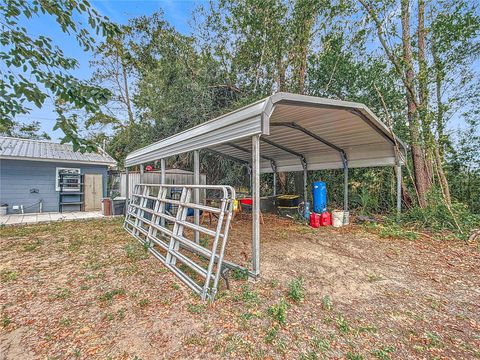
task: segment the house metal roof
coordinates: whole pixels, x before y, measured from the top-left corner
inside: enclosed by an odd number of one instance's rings
[[[199,149],[209,149],[245,162],[251,162],[251,135],[261,135],[260,162],[261,172],[273,172],[272,163],[276,166],[278,171],[303,171],[302,158],[306,161],[308,170],[343,168],[342,153],[346,155],[349,167],[391,166],[401,161],[397,148],[404,154],[406,147],[364,104],[288,93],[277,93],[264,99],[137,150],[127,155],[125,165],[131,166]]]
[[[70,163],[78,163],[113,166],[116,165],[116,161],[104,151],[100,149],[95,153],[82,153],[74,150],[71,144],[63,144],[42,140],[35,140],[0,136],[0,159],[30,160],[31,161],[50,161]]]

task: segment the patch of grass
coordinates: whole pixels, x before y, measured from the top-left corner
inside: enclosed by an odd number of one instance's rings
[[[141,299],[138,304],[139,304],[139,306],[143,308],[148,306],[150,302],[150,300],[148,299]]]
[[[198,314],[203,312],[206,308],[206,305],[204,304],[187,304],[187,309],[190,313],[194,314]]]
[[[336,323],[337,327],[341,334],[345,335],[346,334],[350,331],[350,326],[342,314],[338,315],[336,319]]]
[[[55,294],[53,294],[52,298],[55,299],[60,299],[64,300],[71,297],[72,293],[70,289],[68,288],[57,288]]]
[[[251,313],[243,313],[241,314],[240,315],[240,319],[245,320],[243,321],[248,321],[254,317],[255,316]]]
[[[278,326],[274,326],[268,330],[264,338],[265,343],[270,344],[274,341],[279,331],[279,327]]]
[[[10,324],[12,320],[11,319],[8,315],[4,314],[2,316],[2,327],[6,327]]]
[[[134,262],[145,259],[148,257],[148,251],[147,253],[148,245],[147,243],[147,248],[137,243],[129,243],[124,246],[124,249],[126,253],[127,258]]]
[[[437,348],[442,346],[442,342],[440,337],[438,334],[431,332],[426,331],[425,336],[428,342],[428,347],[431,348]]]
[[[377,230],[380,237],[383,238],[396,238],[405,239],[413,241],[418,239],[419,237],[418,233],[407,229],[393,222],[382,224],[376,224],[373,228]]]
[[[209,244],[209,237],[204,237],[199,240],[199,245],[205,248],[207,248]]]
[[[1,270],[0,273],[0,277],[1,281],[5,283],[7,282],[14,281],[18,278],[18,274],[16,271],[10,270]]]
[[[331,344],[329,340],[325,338],[320,338],[312,340],[312,345],[316,351],[318,351],[325,352],[329,350],[331,346]]]
[[[363,355],[356,353],[351,352],[349,351],[346,355],[346,359],[349,360],[362,360],[364,359]]]
[[[300,359],[301,360],[317,360],[319,358],[317,353],[314,351],[310,351],[305,354],[301,354]]]
[[[273,288],[277,288],[279,284],[279,281],[276,279],[272,279],[270,282],[270,286]]]
[[[71,319],[67,318],[62,318],[59,323],[61,326],[65,326],[66,327],[71,325],[72,321]]]
[[[78,251],[83,244],[84,242],[80,239],[73,239],[68,245],[68,249],[70,252],[74,252]]]
[[[357,331],[360,333],[377,333],[378,331],[377,327],[374,325],[366,325],[358,328]]]
[[[232,278],[235,280],[247,280],[248,278],[248,270],[246,269],[242,270],[237,268],[235,268],[231,273]]]
[[[202,346],[206,345],[207,341],[205,338],[205,337],[200,336],[197,334],[193,334],[186,338],[184,342],[182,343],[185,345],[193,345]]]
[[[299,276],[301,277],[296,278],[289,282],[288,287],[288,296],[296,302],[300,302],[304,300],[305,294],[304,282],[303,277]]]
[[[324,295],[322,298],[322,305],[325,310],[329,311],[333,309],[333,303],[329,295]]]
[[[125,295],[126,291],[125,290],[121,288],[119,288],[109,291],[106,292],[100,296],[99,297],[98,299],[103,302],[107,302],[112,303],[115,296],[120,295]]]
[[[382,360],[390,360],[390,353],[393,353],[395,350],[395,348],[390,346],[391,347],[384,347],[372,351],[372,355]]]
[[[369,274],[368,277],[368,281],[370,282],[374,282],[384,280],[384,279],[381,275],[373,274]]]
[[[241,298],[246,304],[250,304],[250,305],[254,304],[258,304],[260,300],[257,292],[253,290],[251,290],[249,284],[243,284],[241,288]],[[236,298],[237,302],[239,300],[237,296]]]
[[[282,298],[278,304],[270,306],[268,310],[268,314],[282,326],[286,324],[286,312],[288,305],[286,301]]]
[[[181,289],[180,285],[175,282],[172,283],[172,288],[176,290],[180,290]]]
[[[27,244],[25,244],[23,248],[25,252],[32,252],[34,251],[44,243],[42,240],[37,239],[35,242]]]

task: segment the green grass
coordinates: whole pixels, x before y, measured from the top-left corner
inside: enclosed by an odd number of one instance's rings
[[[350,331],[350,326],[342,314],[338,315],[336,319],[336,323],[337,327],[341,334],[345,335],[346,334]]]
[[[373,355],[379,359],[382,360],[391,360],[390,353],[392,353],[396,350],[395,349],[394,347],[383,347],[379,349],[377,349],[372,351],[372,355]]]
[[[18,278],[18,274],[16,271],[10,270],[3,270],[1,271],[0,272],[0,277],[1,281],[5,283],[7,282],[14,281]]]
[[[333,303],[329,295],[324,295],[322,298],[322,306],[325,310],[329,311],[333,309]]]
[[[98,299],[103,302],[107,302],[112,303],[115,296],[121,295],[125,295],[126,293],[125,289],[119,288],[109,291],[108,291],[101,295]]]
[[[206,305],[204,304],[187,304],[187,309],[190,313],[194,314],[198,314],[204,312],[206,308]]]
[[[304,283],[303,277],[299,276],[301,277],[296,278],[289,282],[288,287],[288,296],[296,302],[300,302],[304,300],[305,296],[305,292]]]
[[[4,314],[2,317],[2,327],[6,327],[11,323],[11,319],[8,315]]]
[[[287,309],[288,305],[285,300],[285,299],[282,298],[279,302],[278,304],[270,306],[268,310],[268,314],[282,326],[286,324],[287,315],[286,314]]]

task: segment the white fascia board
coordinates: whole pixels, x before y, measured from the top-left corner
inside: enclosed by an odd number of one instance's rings
[[[131,166],[183,153],[208,147],[262,133],[262,115],[265,99],[254,104],[201,124],[197,126],[128,154],[125,161],[125,166]]]

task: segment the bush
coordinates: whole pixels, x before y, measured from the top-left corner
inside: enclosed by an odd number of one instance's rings
[[[426,208],[415,207],[405,212],[402,217],[402,222],[413,225],[418,228],[436,231],[442,231],[446,230],[451,231],[459,238],[466,239],[474,228],[480,224],[480,215],[471,213],[469,209],[466,205],[459,203],[453,203],[450,211],[437,194],[437,196],[430,196],[429,204]],[[457,223],[460,228],[458,230]]]

